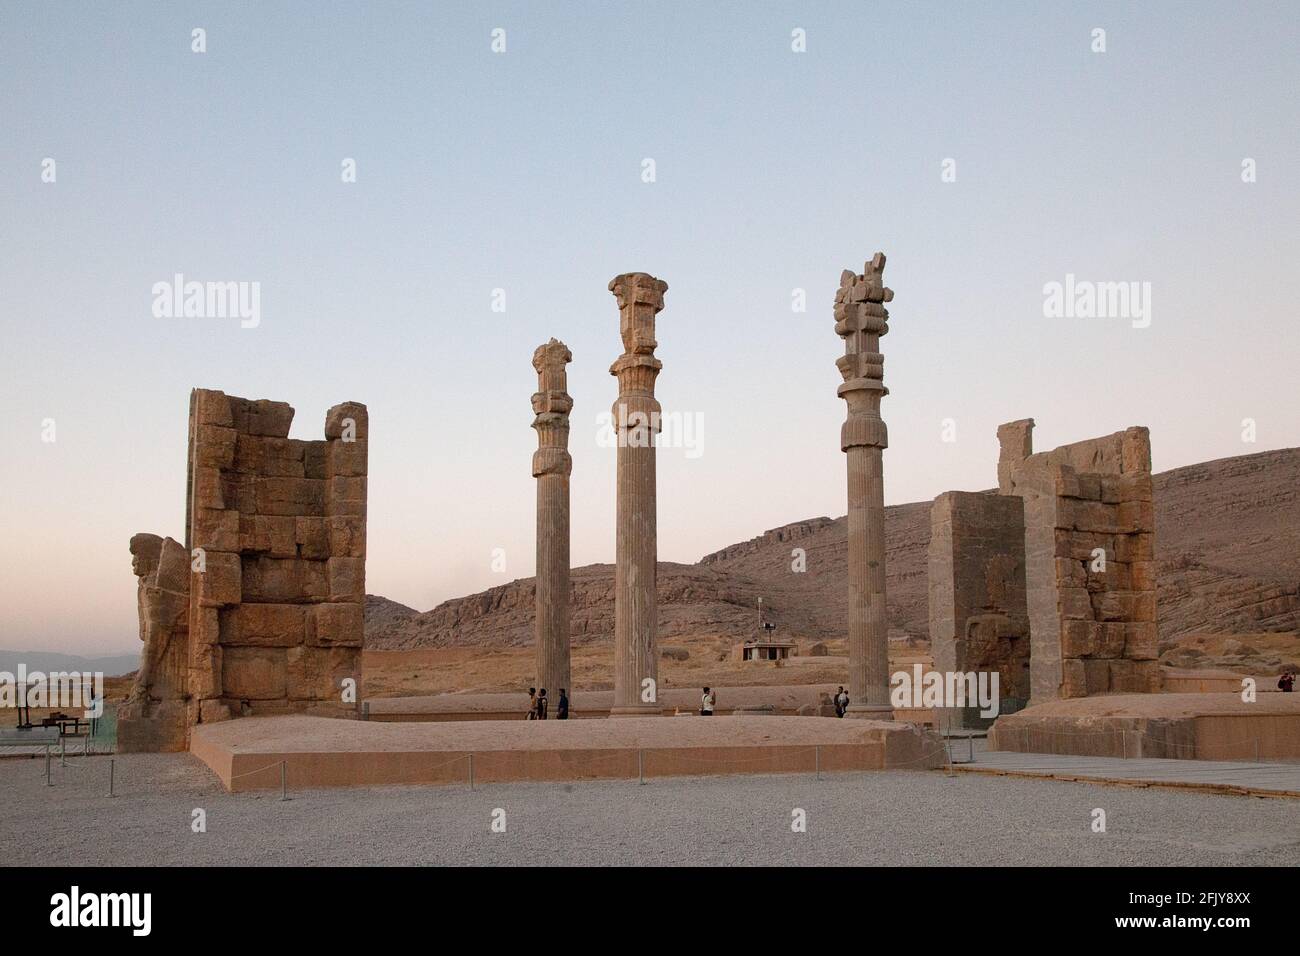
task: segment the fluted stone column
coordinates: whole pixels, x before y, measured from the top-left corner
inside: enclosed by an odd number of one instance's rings
[[[570,681],[570,478],[573,463],[568,451],[569,417],[573,402],[567,391],[566,364],[573,360],[570,350],[563,343],[553,338],[535,350],[532,363],[538,374],[538,391],[531,398],[539,446],[532,459],[532,474],[537,480],[535,641],[537,687],[547,689],[548,699],[556,700],[560,688],[572,689]]]
[[[883,384],[883,360],[878,339],[888,331],[886,302],[893,300],[893,291],[883,286],[884,254],[878,253],[865,266],[862,276],[844,270],[836,296],[834,310],[836,332],[845,340],[845,355],[836,361],[844,380],[837,392],[847,402],[847,420],[842,427],[841,446],[847,457],[848,484],[849,696],[849,716],[892,720],[889,690],[882,451],[887,445],[887,430],[880,416],[880,399],[889,392]]]
[[[656,465],[654,439],[659,429],[660,406],[654,397],[655,380],[663,364],[655,356],[655,316],[663,307],[667,284],[643,272],[620,275],[608,284],[620,309],[620,331],[625,351],[609,369],[619,382],[619,396],[612,409],[617,439],[617,508],[615,610],[615,689],[611,716],[657,715],[662,711],[658,699],[656,635],[657,629],[656,585],[657,581]]]

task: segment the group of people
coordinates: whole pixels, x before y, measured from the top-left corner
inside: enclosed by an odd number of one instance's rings
[[[548,720],[549,701],[545,687],[540,690],[532,686],[528,689],[529,704],[525,719],[530,720]],[[716,693],[708,687],[704,687],[700,711],[701,716],[712,716],[716,707]],[[560,688],[555,717],[560,720],[568,719],[570,704],[566,689]]]
[[[548,718],[549,703],[546,688],[538,689],[532,687],[528,688],[529,706],[526,716],[527,720],[544,720]],[[712,716],[716,710],[717,702],[716,692],[705,685],[701,699],[700,716]],[[845,688],[841,684],[833,698],[836,716],[841,718],[845,716],[850,700]],[[554,719],[568,719],[570,705],[566,689],[561,687]],[[1285,691],[1291,691],[1294,674],[1284,674],[1278,686]]]
[[[529,691],[529,706],[526,716],[527,720],[544,720],[548,718],[549,702],[545,688],[538,690],[530,686]],[[700,716],[713,716],[717,703],[716,693],[710,687],[704,686],[700,708]],[[851,699],[841,684],[833,698],[836,717],[844,718]],[[566,690],[561,687],[554,719],[565,720],[569,715],[569,700]],[[1293,672],[1285,672],[1280,677],[1277,686],[1282,692],[1292,692],[1296,676]]]
[[[528,691],[529,695],[529,706],[525,720],[543,720],[548,719],[549,702],[545,688],[538,690],[531,686]],[[569,699],[565,688],[561,688],[558,697],[555,719],[562,720],[568,719],[569,713]]]

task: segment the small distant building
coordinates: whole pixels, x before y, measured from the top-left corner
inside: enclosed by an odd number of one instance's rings
[[[763,599],[759,598],[758,602],[761,636],[753,640],[747,641],[733,651],[734,659],[740,661],[783,661],[792,656],[797,656],[797,644],[792,641],[781,641],[772,637],[777,627],[774,623],[762,619],[764,615]]]
[[[764,639],[745,642],[741,648],[741,661],[770,660],[775,661],[784,660],[797,653],[797,644],[792,641],[784,641]]]

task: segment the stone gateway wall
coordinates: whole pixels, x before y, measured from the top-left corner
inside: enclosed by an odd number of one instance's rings
[[[1033,703],[1113,692],[1156,692],[1162,687],[1157,652],[1154,506],[1149,431],[1142,426],[1035,454],[1032,448],[1032,418],[999,426],[998,495],[950,492],[937,498],[933,507],[929,567],[931,637],[936,671],[999,670],[1003,698],[1027,695]],[[1027,626],[1028,688],[1023,672]]]
[[[1022,498],[1025,506],[1026,578],[1032,643],[1031,668],[1032,696],[1035,702],[1058,697],[1080,697],[1109,692],[1153,692],[1161,689],[1157,649],[1154,543],[1154,515],[1149,432],[1144,426],[1032,455],[1029,441],[1032,419],[1000,427],[999,491]]]
[[[348,717],[356,713],[355,692],[345,701],[345,680],[359,683],[365,587],[368,415],[364,405],[348,402],[328,410],[324,440],[306,441],[288,438],[294,412],[286,403],[233,397],[216,390],[196,389],[191,393],[186,542],[189,560],[185,734],[192,725],[240,716],[302,712]],[[148,706],[131,717],[144,721],[154,715]]]

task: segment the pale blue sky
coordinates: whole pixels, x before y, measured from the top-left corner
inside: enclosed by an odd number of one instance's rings
[[[902,502],[995,483],[996,424],[1033,415],[1040,449],[1141,423],[1151,426],[1156,468],[1300,444],[1297,404],[1297,86],[1300,34],[1295,4],[609,3],[574,4],[5,4],[0,7],[0,447],[7,546],[0,557],[0,646],[101,652],[134,646],[134,588],[126,541],[137,530],[182,536],[187,399],[193,385],[293,403],[296,437],[321,437],[325,408],[344,399],[368,403],[372,421],[368,589],[418,607],[533,573],[532,350],[553,335],[573,349],[573,564],[613,560],[614,451],[596,446],[595,416],[613,402],[618,313],[605,284],[619,271],[649,271],[670,283],[659,327],[663,407],[704,418],[702,455],[660,451],[660,558],[682,562],[789,521],[845,511],[832,299],[840,271],[883,249],[895,298],[886,351],[887,501]],[[261,326],[242,330],[236,320],[153,318],[151,286],[179,272],[193,279],[261,282]],[[1044,319],[1042,286],[1066,277],[1152,283],[1152,321]],[[357,159],[358,183],[340,183],[342,158]],[[208,53],[190,52],[192,28],[206,28]],[[792,289],[807,289],[808,312],[791,311]],[[1240,181],[1244,157],[1257,160],[1258,182]],[[1258,442],[1242,442],[1242,418],[1257,420]],[[57,183],[41,182],[43,158],[57,160]],[[494,27],[506,29],[507,53],[490,51]],[[1106,29],[1107,52],[1090,52],[1094,27]],[[807,53],[791,52],[792,29],[807,31]],[[957,442],[940,441],[943,419],[956,419]],[[956,159],[957,182],[941,182],[941,162]],[[496,547],[507,549],[506,573],[489,568]],[[656,160],[657,182],[640,181],[645,157]],[[506,289],[507,312],[490,311],[496,287]],[[56,420],[57,442],[40,441],[45,418]]]

